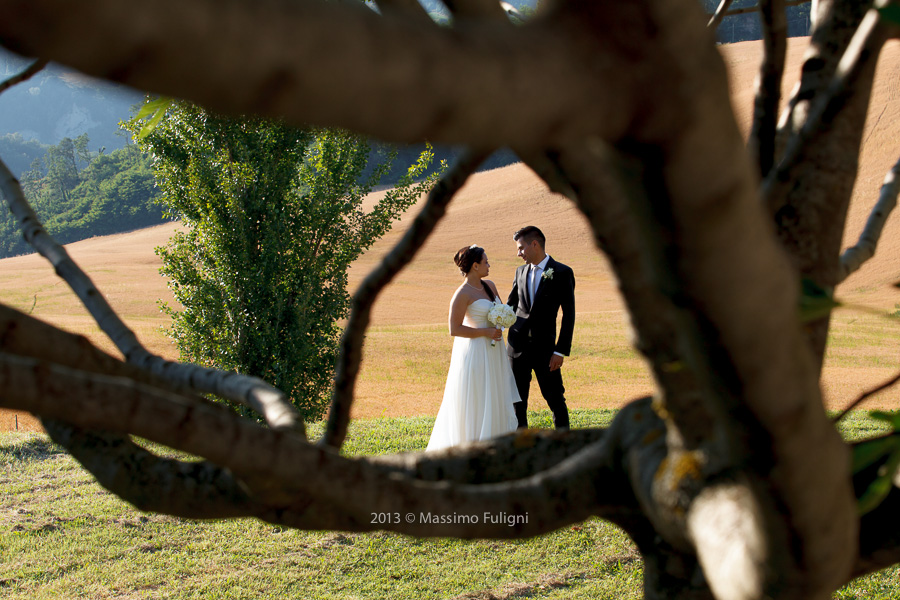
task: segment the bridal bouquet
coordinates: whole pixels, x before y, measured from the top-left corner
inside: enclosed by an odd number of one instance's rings
[[[487,319],[492,325],[501,330],[512,325],[516,322],[516,314],[512,307],[506,304],[497,303],[488,311]],[[492,340],[491,346],[496,346],[496,340]]]

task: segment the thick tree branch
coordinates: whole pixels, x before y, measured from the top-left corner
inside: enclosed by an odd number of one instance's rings
[[[483,485],[432,483],[401,476],[393,469],[386,471],[365,459],[351,460],[293,437],[260,426],[215,406],[200,405],[150,387],[126,380],[78,372],[56,365],[4,354],[0,356],[0,402],[4,407],[18,408],[88,428],[135,435],[204,457],[249,482],[279,491],[283,509],[300,515],[312,501],[332,507],[333,522],[321,522],[320,527],[365,530],[386,528],[368,518],[373,512],[472,516],[467,522],[403,522],[389,525],[388,529],[418,535],[453,535],[459,537],[515,537],[543,533],[599,513],[614,516],[620,511],[633,512],[633,499],[614,460],[620,439],[617,435],[605,436],[543,472],[518,481]],[[528,518],[524,523],[491,523],[482,517],[487,512]],[[288,501],[290,496],[301,499],[298,506]],[[55,400],[65,394],[65,404]],[[656,427],[648,419],[645,426]]]
[[[635,71],[618,60],[632,44],[630,16],[604,3],[570,6],[553,19],[510,28],[507,23],[468,22],[452,30],[418,26],[415,19],[379,15],[362,6],[311,0],[242,2],[151,0],[130,7],[114,0],[91,0],[72,7],[54,0],[3,0],[0,4],[0,43],[14,51],[64,63],[85,73],[164,95],[186,98],[225,114],[257,114],[282,118],[294,124],[340,126],[395,141],[429,140],[492,148],[507,145],[538,147],[592,132],[605,136],[619,135],[631,117]],[[255,36],[266,31],[264,44]],[[86,37],[77,33],[89,29],[93,34]]]
[[[640,190],[639,181],[659,181],[652,171],[641,176],[642,167],[652,163],[616,160],[608,150],[577,148],[560,157],[568,179],[551,159],[529,156],[525,159],[555,188],[576,200],[592,224],[599,245],[608,253],[629,307],[638,347],[643,350],[651,364],[663,397],[656,405],[668,424],[668,435],[654,438],[645,433],[639,441],[627,434],[622,444],[632,485],[656,535],[646,540],[641,525],[622,524],[637,542],[645,561],[645,593],[647,598],[714,598],[698,566],[685,556],[697,551],[716,597],[761,597],[773,552],[764,538],[765,519],[760,512],[750,512],[746,520],[736,506],[756,506],[759,492],[720,481],[711,490],[735,489],[741,492],[742,503],[730,502],[731,494],[713,494],[698,481],[718,478],[717,472],[735,459],[716,449],[716,441],[731,435],[712,428],[715,421],[726,422],[716,411],[706,373],[715,371],[705,360],[693,318],[677,301],[676,279],[665,257],[671,252],[657,241],[665,237],[648,218],[652,210],[642,204],[659,190]],[[611,174],[619,171],[619,183]],[[689,515],[685,523],[679,515]]]
[[[245,489],[228,471],[208,462],[192,462],[161,458],[132,442],[127,436],[82,430],[61,421],[43,418],[42,424],[53,440],[63,446],[90,472],[94,475],[102,486],[139,509],[188,518],[213,519],[255,516],[262,513],[266,507],[252,499]]]
[[[442,452],[414,453],[375,456],[367,458],[371,464],[387,473],[397,473],[425,481],[444,481],[469,484],[492,483],[521,479],[550,469],[588,446],[596,444],[610,435],[609,430],[599,429],[576,429],[564,434],[553,430],[529,430],[515,436],[505,436],[485,442],[466,444]]]
[[[517,479],[471,485],[454,454],[476,452],[476,446],[433,456],[353,460],[239,418],[220,409],[155,389],[15,356],[3,360],[4,402],[87,426],[132,433],[202,456],[256,489],[281,489],[265,519],[282,510],[290,523],[306,527],[313,512],[323,527],[374,528],[367,518],[373,512],[473,515],[489,511],[530,516],[519,528],[467,522],[390,525],[391,529],[419,535],[530,536],[596,513],[624,524],[652,559],[647,585],[695,579],[697,552],[719,597],[824,598],[846,580],[855,560],[857,521],[846,448],[823,413],[815,363],[796,317],[797,277],[771,233],[770,216],[760,208],[757,181],[730,108],[724,69],[696,3],[683,0],[620,2],[565,2],[543,19],[522,27],[466,21],[456,30],[415,28],[411,18],[384,18],[345,6],[304,2],[253,5],[155,0],[124,8],[109,0],[91,0],[71,9],[49,0],[0,0],[0,40],[27,53],[60,58],[87,72],[204,103],[219,111],[285,114],[294,123],[313,121],[403,140],[463,141],[484,148],[507,144],[524,153],[556,188],[572,195],[590,219],[601,247],[609,250],[643,350],[647,352],[663,391],[654,406],[647,399],[622,410],[610,429],[593,444],[579,437],[579,449]],[[709,537],[705,514],[734,526],[722,539]],[[88,23],[104,47],[64,30]],[[424,481],[415,470],[428,464],[428,477],[441,480],[444,459],[457,481]],[[867,98],[868,60],[850,106]],[[248,43],[254,30],[267,32],[267,44]],[[527,431],[496,444],[527,443]],[[199,21],[213,33],[187,34]],[[746,577],[730,577],[733,564],[743,566]],[[68,402],[54,401],[64,385]],[[233,80],[248,82],[234,93]],[[173,60],[188,54],[198,62]],[[664,309],[657,324],[653,307]],[[609,163],[617,175],[608,182]]]
[[[813,5],[819,17],[810,14],[814,22],[809,47],[805,54],[800,80],[795,87],[779,120],[778,128],[779,154],[782,154],[788,137],[801,129],[807,117],[810,100],[827,87],[833,76],[840,60],[866,11],[871,5],[856,3],[852,6],[837,0],[821,0]]]
[[[759,170],[761,177],[765,177],[774,164],[776,131],[787,45],[787,24],[784,0],[760,0],[759,4],[763,36],[763,57],[757,82],[757,87],[754,105],[754,115],[748,145]]]
[[[800,83],[783,115],[779,136],[788,139],[787,148],[779,165],[771,170],[762,187],[763,204],[773,217],[777,234],[799,277],[810,279],[824,289],[832,289],[838,282],[839,260],[848,208],[859,164],[859,151],[873,83],[878,52],[888,34],[888,28],[879,26],[877,10],[866,10],[871,4],[852,2],[830,2],[826,0],[821,3],[817,23],[805,61]],[[805,325],[807,339],[816,361],[816,370],[822,371],[829,321],[828,315]]]
[[[881,20],[879,12],[873,9],[867,12],[852,38],[826,90],[816,96],[803,125],[788,143],[778,168],[767,177],[762,191],[766,197],[772,198],[785,183],[793,180],[791,171],[799,164],[803,150],[811,144],[816,136],[827,135],[828,129],[821,127],[822,123],[838,114],[848,101],[848,93],[875,59],[888,36],[886,27],[879,27]]]
[[[748,426],[748,475],[753,473],[760,485],[753,490],[775,490],[768,502],[763,502],[769,552],[783,552],[796,544],[779,540],[799,540],[804,550],[771,562],[785,568],[774,580],[769,572],[764,589],[780,588],[782,576],[796,582],[786,597],[824,596],[844,580],[852,560],[855,537],[855,507],[846,477],[847,450],[825,418],[817,383],[817,374],[796,317],[797,281],[759,208],[754,180],[743,158],[733,155],[737,133],[730,114],[710,111],[711,102],[728,104],[713,91],[704,100],[703,116],[680,136],[673,136],[666,155],[660,159],[672,220],[677,274],[689,306],[698,308],[698,321],[711,352],[718,343],[731,350],[728,358],[712,352],[718,384],[724,384],[728,393],[719,393],[718,399],[738,398],[760,427]],[[792,526],[785,528],[784,511],[791,515]],[[847,550],[839,554],[832,551],[837,545]],[[810,447],[817,448],[817,457],[810,456]]]
[[[124,434],[92,433],[45,418],[45,428],[93,473],[105,487],[143,510],[152,510],[187,518],[222,518],[226,516],[255,516],[271,522],[312,529],[329,527],[367,529],[369,524],[349,519],[346,514],[333,511],[331,502],[317,502],[310,498],[287,514],[284,504],[297,505],[296,493],[286,496],[277,485],[247,476],[249,487],[234,488],[228,480],[231,476],[210,463],[199,464],[157,459],[134,447]],[[530,432],[522,438],[509,437],[439,453],[380,456],[371,459],[372,467],[388,475],[392,473],[426,481],[451,481],[470,484],[495,483],[525,477],[548,469],[604,437],[604,431],[584,429],[572,432],[564,437],[554,432]],[[200,406],[209,405],[203,398],[186,396],[171,384],[96,349],[84,337],[71,334],[0,305],[0,347],[19,356],[54,362],[88,373],[111,375],[121,382],[126,378],[140,381],[162,391],[177,392],[187,402]],[[225,496],[229,495],[236,508],[227,508]],[[142,469],[151,469],[155,476],[140,475]],[[252,501],[245,497],[245,489],[252,490]]]
[[[322,441],[324,445],[334,448],[340,448],[346,435],[355,389],[355,385],[362,359],[362,348],[365,332],[369,324],[371,309],[379,293],[416,254],[442,218],[451,199],[471,175],[491,152],[470,151],[462,155],[454,166],[434,187],[428,195],[426,203],[403,237],[373,272],[366,277],[354,295],[352,302],[351,314],[341,339],[341,351],[335,373],[335,382],[331,408]]]
[[[745,482],[724,482],[704,489],[693,503],[688,518],[688,530],[711,589],[717,598],[755,598],[772,597],[765,591],[768,563],[774,558],[770,555],[771,541],[766,539],[766,526],[764,512],[758,504],[759,495]]]
[[[45,68],[47,64],[47,60],[37,60],[20,73],[7,79],[0,83],[0,94],[11,87],[17,84],[27,80]]]
[[[892,211],[896,207],[898,194],[900,194],[900,159],[886,175],[880,191],[879,198],[873,209],[857,242],[854,246],[845,250],[840,257],[839,281],[843,282],[847,277],[856,271],[868,260],[874,256],[879,241],[885,224]]]
[[[679,117],[663,120],[664,109],[646,118],[629,143],[619,144],[618,151],[634,158],[631,177],[638,191],[627,188],[620,198],[651,198],[649,208],[632,202],[632,210],[656,228],[637,239],[655,236],[667,249],[662,265],[670,271],[676,289],[661,288],[678,300],[676,305],[695,311],[695,323],[704,331],[700,337],[716,384],[695,386],[694,405],[674,393],[666,395],[666,421],[691,423],[693,428],[669,427],[681,433],[708,440],[695,456],[689,443],[673,464],[696,464],[701,478],[717,473],[702,461],[708,456],[738,465],[744,460],[758,482],[769,480],[768,486],[754,485],[757,494],[778,490],[764,505],[769,551],[776,552],[777,539],[794,539],[790,546],[807,549],[777,563],[785,568],[783,575],[823,592],[842,582],[850,563],[855,535],[855,508],[842,465],[847,465],[847,451],[822,412],[815,371],[796,316],[797,283],[757,206],[755,180],[744,157],[734,151],[742,144],[724,91],[722,66],[666,45],[675,38],[660,37],[656,46],[660,72],[705,73],[685,80],[660,78],[653,93],[667,93],[667,108]],[[699,432],[721,431],[718,417],[733,407],[746,411],[748,431],[737,438],[731,458],[714,452],[716,438],[697,433],[698,418],[688,419],[689,414],[713,419]],[[608,244],[615,234],[591,216],[609,210],[581,187],[575,188],[581,207]],[[675,498],[667,513],[672,522],[653,522],[668,542],[677,545],[685,529],[675,516],[680,505]],[[652,330],[633,306],[637,296],[632,290],[622,289],[640,339]],[[820,448],[829,458],[811,462],[808,447]],[[571,182],[590,181],[563,162]],[[692,89],[692,99],[683,104],[674,101],[685,87]],[[666,69],[665,57],[677,55],[681,68]],[[783,527],[785,510],[797,520],[794,530]],[[672,345],[684,357],[692,355],[686,347]],[[692,373],[691,363],[670,365]],[[829,549],[838,546],[848,550],[839,557]],[[614,255],[628,247],[610,244]],[[596,156],[583,160],[596,168]],[[741,282],[754,281],[751,289]],[[647,487],[635,482],[635,490]]]
[[[849,568],[852,550],[838,556],[831,550],[836,546],[852,549],[854,540],[855,506],[845,475],[848,453],[822,412],[815,371],[796,316],[797,282],[758,207],[755,179],[749,170],[746,156],[736,152],[741,138],[728,107],[722,65],[702,62],[698,56],[682,54],[678,58],[683,64],[702,65],[705,76],[669,83],[692,88],[694,100],[673,107],[681,119],[657,123],[657,139],[667,139],[665,146],[649,147],[622,144],[619,150],[634,155],[647,169],[653,216],[664,226],[665,240],[671,240],[671,262],[681,294],[679,305],[697,309],[697,324],[703,328],[718,385],[725,388],[710,399],[726,412],[729,398],[737,398],[761,428],[748,428],[745,450],[753,472],[775,492],[765,519],[782,537],[802,539],[803,553],[793,556],[793,567],[782,561],[785,576],[803,578],[810,589],[829,590],[841,581]],[[796,521],[791,532],[780,526],[785,509]],[[659,55],[675,54],[662,40]],[[812,460],[808,447],[828,455]],[[730,348],[728,359],[713,347]],[[674,87],[667,98],[678,97]],[[754,281],[752,288],[742,282]]]
[[[648,203],[648,196],[663,191],[642,189],[644,182],[654,182],[654,174],[644,169],[646,162],[629,159],[598,143],[565,150],[552,160],[572,189],[573,196],[593,227],[598,245],[610,259],[628,307],[635,333],[634,345],[648,360],[658,385],[662,410],[673,419],[685,445],[692,447],[715,436],[714,429],[716,405],[709,397],[710,388],[707,376],[711,371],[703,351],[696,346],[697,332],[693,318],[676,303],[679,292],[667,258],[668,251]],[[716,454],[727,462],[726,453]]]
[[[657,186],[666,181],[656,170],[663,161],[649,153],[633,161],[610,159],[610,152],[589,147],[572,149],[559,158],[580,207],[593,225],[599,244],[609,255],[623,291],[637,335],[638,347],[647,353],[663,394],[660,410],[670,428],[667,443],[661,436],[655,449],[647,444],[622,444],[633,458],[628,461],[632,485],[655,529],[668,543],[685,549],[700,542],[685,538],[686,524],[681,517],[702,485],[698,481],[715,479],[722,468],[749,459],[739,445],[727,450],[727,444],[747,435],[760,435],[759,441],[749,443],[757,450],[773,442],[753,426],[742,436],[728,430],[726,425],[734,415],[725,412],[747,410],[736,401],[739,394],[747,391],[747,382],[717,380],[714,385],[707,379],[709,373],[741,378],[741,365],[727,365],[718,358],[710,366],[706,357],[723,357],[723,350],[706,347],[707,341],[722,335],[724,316],[716,336],[696,329],[703,316],[691,313],[683,298],[690,292],[679,288],[684,276],[669,259],[676,251],[659,240],[671,240],[674,232],[688,225],[672,223],[660,206],[646,206],[647,198],[661,198],[671,191]],[[621,187],[599,175],[613,167],[619,170],[622,180],[632,184]],[[554,182],[556,170],[531,156],[526,159]],[[730,564],[716,564],[719,579],[737,584],[744,580],[729,577]],[[742,547],[747,541],[741,536],[728,534],[716,542]],[[751,459],[759,465],[759,480],[768,476],[767,457],[757,456]],[[782,453],[796,432],[784,429],[778,433]],[[813,386],[806,390],[807,409],[819,411]],[[778,510],[766,512],[764,530],[781,520]],[[760,226],[758,244],[773,246],[757,213]],[[770,558],[779,553],[774,544],[763,549],[762,556]],[[763,578],[758,552],[755,559],[756,578]],[[756,417],[743,413],[739,419],[746,427]],[[798,323],[784,323],[795,331],[795,342],[800,342]],[[751,216],[734,217],[744,229]],[[822,432],[820,418],[807,434]],[[758,364],[752,371],[771,370],[771,365]],[[685,477],[685,465],[694,465],[691,477]],[[801,446],[788,451],[801,458]],[[695,231],[687,235],[694,241],[701,234]],[[785,383],[792,378],[789,370],[783,374]],[[724,225],[719,222],[708,231],[717,231]],[[820,502],[808,495],[804,502]],[[782,262],[782,274],[788,274]]]
[[[58,244],[44,229],[38,217],[27,201],[18,182],[5,164],[0,160],[0,188],[23,232],[25,240],[50,262],[56,272],[71,288],[103,331],[112,341],[129,362],[158,376],[202,393],[211,393],[245,405],[263,415],[272,427],[296,432],[299,436],[305,436],[302,418],[283,393],[259,379],[223,371],[167,361],[147,351],[140,343],[134,333],[118,316],[84,271],[71,259],[64,247]]]
[[[136,366],[124,362],[96,348],[85,337],[69,333],[4,305],[0,304],[0,348],[7,353],[53,363],[85,372],[124,378],[146,384],[173,393],[181,395],[196,403],[210,404],[204,397],[192,394],[189,388],[181,384],[158,377]]]
[[[229,474],[210,464],[186,463],[159,458],[133,444],[124,434],[92,433],[58,421],[43,419],[44,428],[56,442],[62,445],[92,473],[104,487],[143,510],[152,510],[189,518],[221,518],[254,514],[246,509],[245,493],[236,487]],[[4,352],[59,364],[88,373],[103,374],[138,381],[176,393],[188,394],[187,390],[113,357],[94,347],[82,336],[71,334],[0,304],[0,347]],[[208,404],[202,397],[187,396],[190,400],[199,404]]]

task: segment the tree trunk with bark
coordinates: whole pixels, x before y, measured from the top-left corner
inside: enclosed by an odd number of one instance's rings
[[[223,113],[280,117],[293,124],[338,126],[397,142],[466,143],[471,149],[435,188],[404,238],[360,287],[344,337],[327,430],[321,444],[310,444],[282,393],[259,381],[168,363],[146,353],[67,256],[43,231],[7,169],[0,170],[0,187],[31,241],[71,283],[129,360],[121,363],[79,339],[8,308],[0,308],[0,405],[40,414],[49,433],[112,491],[140,508],[193,518],[252,516],[274,523],[309,529],[372,530],[372,511],[528,515],[528,523],[400,523],[376,526],[412,535],[504,538],[537,535],[595,515],[611,520],[630,534],[643,556],[645,598],[824,599],[854,577],[900,561],[896,491],[861,520],[856,500],[871,473],[851,474],[850,451],[826,416],[818,384],[828,320],[805,326],[798,317],[801,277],[830,289],[840,280],[840,247],[878,51],[895,30],[871,2],[820,0],[800,86],[777,120],[785,37],[783,0],[759,0],[766,43],[749,145],[738,130],[729,100],[725,69],[696,0],[557,0],[531,21],[515,27],[493,0],[454,0],[452,27],[436,27],[414,0],[379,0],[380,15],[362,5],[313,1],[87,0],[76,4],[47,0],[0,0],[0,44],[22,54],[66,64],[90,75],[193,101]],[[459,188],[493,148],[509,146],[553,188],[583,210],[612,266],[634,327],[636,345],[652,369],[658,392],[626,404],[607,430],[526,432],[438,453],[348,459],[338,453],[346,432],[370,309],[378,294],[422,246]],[[130,442],[132,434],[204,457],[200,464],[161,459]],[[209,391],[252,407],[267,418],[267,426],[246,420],[198,396]]]

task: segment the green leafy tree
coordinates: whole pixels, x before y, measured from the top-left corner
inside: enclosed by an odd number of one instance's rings
[[[29,170],[22,173],[21,183],[25,194],[30,198],[34,199],[38,197],[40,193],[44,178],[41,158],[37,157],[32,160]]]
[[[88,134],[84,133],[72,141],[75,166],[76,172],[78,169],[78,163],[81,163],[84,167],[91,163],[93,156],[88,147],[89,141]]]
[[[370,163],[377,154],[364,138],[337,130],[302,131],[268,120],[219,118],[187,103],[173,103],[166,117],[139,142],[153,154],[165,209],[188,227],[158,251],[180,308],[163,307],[173,318],[172,334],[184,360],[262,377],[284,391],[309,420],[322,416],[332,382],[340,331],[339,322],[349,311],[348,266],[390,228],[395,219],[430,187],[433,177],[414,184],[433,159],[429,147],[396,186],[372,207],[364,207],[364,199],[389,169],[392,157],[382,155],[373,169]],[[141,131],[142,123],[136,119],[130,126],[134,133]]]
[[[67,137],[62,139],[59,144],[48,149],[46,158],[48,170],[48,179],[55,206],[70,202],[69,194],[80,182],[76,153],[76,148],[73,140]]]

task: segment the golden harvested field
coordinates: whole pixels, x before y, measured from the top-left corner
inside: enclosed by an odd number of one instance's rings
[[[509,290],[517,260],[511,234],[528,223],[540,226],[548,237],[547,252],[576,271],[576,347],[564,366],[568,401],[575,408],[614,407],[653,388],[645,367],[629,345],[625,314],[608,266],[594,245],[586,222],[570,202],[554,194],[525,166],[514,165],[475,175],[456,198],[443,222],[416,258],[398,276],[377,303],[367,341],[354,417],[436,414],[440,402],[451,343],[445,325],[448,301],[460,280],[451,258],[458,248],[476,243],[486,248],[492,267],[491,277],[505,295]],[[894,374],[900,367],[900,320],[883,317],[900,303],[900,292],[889,285],[900,280],[900,215],[895,215],[885,229],[878,255],[837,290],[837,296],[852,306],[872,309],[845,308],[836,312],[823,381],[825,399],[832,409],[845,405],[860,393]],[[67,246],[72,256],[88,272],[111,303],[151,350],[173,359],[178,357],[173,345],[161,332],[167,321],[157,308],[157,299],[172,300],[166,284],[157,271],[160,264],[152,249],[165,243],[177,225],[169,224],[129,233],[87,240]],[[845,244],[855,242],[876,199],[884,175],[897,159],[898,135],[890,127],[900,116],[897,88],[900,77],[900,45],[891,44],[882,58],[864,138],[861,167],[849,218]],[[0,260],[0,301],[64,328],[85,335],[104,349],[115,352],[63,283],[43,260],[34,255]],[[759,43],[753,42],[720,47],[730,69],[734,108],[743,127],[749,128],[753,85],[760,52]],[[355,263],[351,271],[351,287],[355,286],[398,239],[415,213],[414,208],[390,233]],[[807,38],[796,38],[790,43],[787,73],[797,73]],[[881,394],[872,406],[900,405],[900,389]],[[0,428],[13,428],[13,413],[0,413]],[[545,408],[535,388],[531,407]],[[19,428],[32,426],[19,413]],[[784,92],[788,94],[795,81],[787,81]]]

